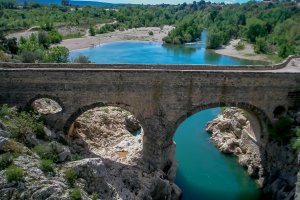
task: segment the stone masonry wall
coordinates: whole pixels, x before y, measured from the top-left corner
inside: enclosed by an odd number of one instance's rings
[[[278,106],[282,106],[287,109],[292,104],[288,98],[289,92],[299,91],[300,82],[300,74],[288,71],[248,70],[190,70],[178,69],[171,65],[161,65],[156,70],[148,66],[144,69],[118,69],[101,67],[97,68],[89,68],[90,65],[81,65],[81,68],[60,68],[54,67],[50,64],[43,64],[43,68],[34,68],[35,64],[22,64],[23,68],[9,68],[4,64],[0,64],[0,104],[4,103],[21,106],[25,106],[37,97],[51,97],[61,103],[63,110],[59,113],[47,116],[49,126],[55,129],[67,131],[75,118],[85,111],[94,107],[108,105],[120,107],[132,113],[141,123],[145,131],[143,155],[147,168],[164,168],[166,172],[171,168],[174,150],[173,141],[173,134],[180,123],[191,114],[207,108],[227,105],[243,108],[255,114],[259,118],[263,130],[262,141],[266,140],[266,125],[274,120],[273,111]]]

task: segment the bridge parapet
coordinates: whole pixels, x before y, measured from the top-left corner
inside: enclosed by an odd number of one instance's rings
[[[267,64],[269,63],[258,65],[227,65],[197,64],[92,64],[94,63],[88,64],[72,64],[68,63],[56,64],[52,64],[42,63],[38,64],[16,63],[0,63],[0,69],[49,69],[56,70],[54,69],[64,70],[68,70],[66,69],[73,70],[102,70],[106,69],[113,70],[194,70],[198,71],[207,70],[211,70],[215,71],[222,70],[246,70],[244,71],[251,70],[260,70],[258,71],[267,70],[276,70],[285,68],[291,61],[300,59],[300,56],[290,56],[282,62],[277,64]],[[294,63],[300,64],[298,61]]]

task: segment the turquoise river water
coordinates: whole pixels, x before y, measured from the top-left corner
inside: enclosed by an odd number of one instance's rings
[[[206,123],[215,118],[220,112],[220,108],[215,108],[200,112],[186,119],[178,128],[175,134],[174,139],[177,145],[176,150],[176,158],[179,163],[177,172],[176,183],[183,191],[183,200],[255,200],[259,199],[260,191],[257,187],[254,180],[248,177],[245,170],[238,164],[236,158],[220,153],[214,145],[209,141],[209,135],[205,130]],[[107,63],[154,64],[215,64],[222,65],[259,64],[254,62],[237,59],[231,57],[219,55],[205,49],[204,43],[176,46],[169,46],[154,42],[115,42],[101,45],[95,48],[78,50],[70,52],[70,60],[79,55],[84,55],[89,57],[92,62],[109,64]],[[205,41],[205,32],[202,36],[202,41]]]

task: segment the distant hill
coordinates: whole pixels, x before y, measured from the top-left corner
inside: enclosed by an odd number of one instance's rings
[[[72,0],[70,1],[71,5],[84,6],[103,6],[107,7],[118,6],[124,6],[127,4],[117,4],[104,2],[90,1],[72,1]],[[26,1],[29,2],[35,2],[43,4],[61,4],[61,0],[28,0]],[[17,0],[18,3],[25,3],[23,2],[27,0],[24,0]]]

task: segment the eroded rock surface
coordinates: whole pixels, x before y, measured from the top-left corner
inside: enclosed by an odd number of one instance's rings
[[[207,127],[207,131],[212,133],[211,139],[216,146],[223,152],[229,154],[235,154],[238,158],[238,162],[247,169],[248,174],[253,177],[261,180],[258,181],[263,182],[263,168],[261,164],[261,154],[260,149],[255,138],[255,134],[251,130],[251,125],[250,121],[246,118],[245,113],[241,109],[235,108],[228,108],[224,110],[223,115],[220,115],[214,120],[208,123]]]
[[[262,187],[264,199],[289,200],[296,199],[300,199],[300,174],[299,176],[300,162],[299,156],[296,151],[292,149],[290,144],[280,144],[275,142],[269,141],[264,148],[260,147],[259,143],[255,137],[255,133],[249,132],[251,124],[244,111],[237,108],[228,108],[214,120],[208,123],[207,128],[208,131],[212,132],[211,140],[222,152],[236,155],[240,164],[246,168],[249,175],[257,179],[258,185]],[[294,120],[297,124],[297,115]]]
[[[52,114],[57,113],[61,111],[62,111],[62,107],[55,101],[51,99],[47,98],[40,98],[42,99],[38,99],[33,102],[32,105],[31,105],[34,110],[43,114]]]
[[[94,199],[113,200],[178,200],[181,194],[181,190],[174,184],[162,170],[158,170],[150,172],[144,169],[141,159],[142,143],[142,139],[143,133],[138,121],[129,113],[118,109],[109,107],[105,108],[95,109],[86,113],[75,122],[75,127],[72,133],[68,136],[64,137],[64,144],[60,143],[61,135],[51,131],[45,127],[45,138],[37,140],[34,135],[30,134],[24,143],[26,145],[30,140],[30,146],[48,144],[47,148],[51,147],[57,156],[53,171],[47,172],[41,170],[41,157],[25,146],[23,152],[15,157],[12,164],[23,169],[24,175],[20,181],[7,182],[5,173],[5,169],[0,170],[0,199],[17,199],[56,200],[69,200],[72,192],[75,188],[79,188],[81,199],[88,200]],[[74,186],[68,182],[65,173],[69,170],[73,170],[76,175]],[[12,140],[8,134],[1,134],[0,141],[4,145]],[[0,134],[6,132],[0,129]]]
[[[91,154],[91,153],[120,163],[133,165],[137,163],[138,159],[141,157],[143,132],[136,118],[126,111],[115,107],[104,107],[100,108],[96,108],[83,113],[75,122],[73,132],[69,135],[72,141],[74,149],[80,153]]]

